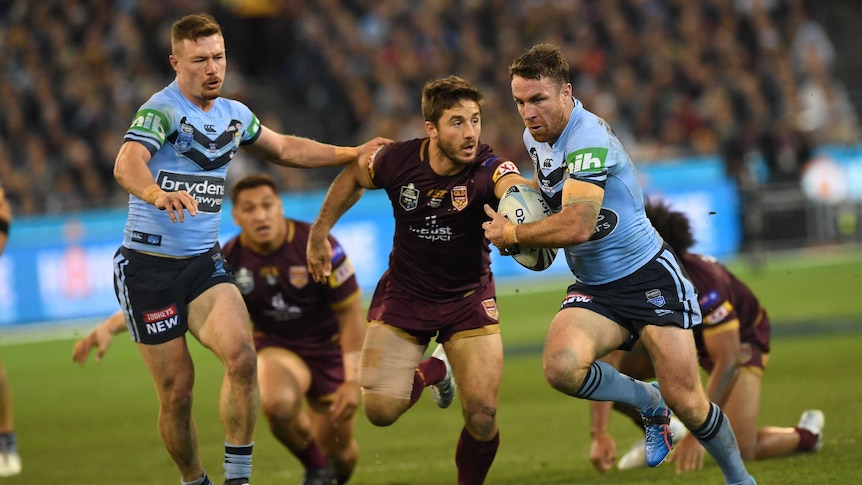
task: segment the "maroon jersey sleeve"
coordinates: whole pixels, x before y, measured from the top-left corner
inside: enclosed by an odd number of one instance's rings
[[[333,275],[328,283],[315,283],[308,273],[306,258],[306,247],[309,225],[304,222],[289,220],[286,241],[273,253],[265,255],[256,252],[243,243],[241,236],[229,242],[225,247],[224,255],[233,272],[236,283],[247,305],[256,335],[262,334],[278,337],[280,341],[289,342],[289,348],[308,350],[324,350],[337,346],[338,322],[334,309],[359,296],[359,289],[349,260],[340,245],[334,238],[330,238],[333,248]]]
[[[444,177],[435,173],[429,164],[428,149],[430,141],[426,138],[391,144],[375,156],[369,168],[374,184],[387,192],[392,205],[395,224],[393,247],[389,262],[390,275],[397,289],[427,300],[455,300],[491,279],[489,244],[480,225],[487,219],[482,206],[487,203],[496,208],[498,200],[494,194],[495,181],[509,173],[517,173],[517,168],[513,162],[497,157],[489,146],[480,144],[476,161],[457,174]]]
[[[766,314],[756,297],[749,288],[712,257],[690,253],[683,256],[683,263],[698,292],[700,306],[703,318],[703,327],[696,332],[696,341],[701,359],[709,359],[702,341],[702,331],[723,326],[734,320],[739,320],[740,341],[758,345],[765,351],[769,351],[769,324],[766,318]]]

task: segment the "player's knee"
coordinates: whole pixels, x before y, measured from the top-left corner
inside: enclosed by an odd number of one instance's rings
[[[261,408],[263,415],[271,422],[293,419],[300,413],[302,406],[302,402],[299,396],[291,392],[281,392],[276,395],[265,393],[261,393]]]
[[[253,347],[249,345],[240,346],[225,359],[225,367],[227,375],[234,381],[252,382],[256,380],[257,366],[257,356]]]
[[[191,387],[181,386],[174,386],[170,391],[164,394],[161,403],[162,409],[167,412],[174,415],[187,414],[191,414],[193,395]]]
[[[405,400],[403,404],[379,395],[371,394],[364,394],[363,407],[366,417],[374,426],[385,427],[394,423],[406,409],[410,402]]]
[[[496,406],[491,403],[476,402],[474,403],[468,403],[465,413],[465,425],[470,433],[480,441],[487,441],[493,438],[497,428],[496,415],[497,411]]]
[[[544,376],[549,385],[555,389],[565,393],[573,395],[580,387],[582,382],[586,367],[582,368],[578,364],[572,353],[566,352],[545,353],[543,357],[543,370]]]

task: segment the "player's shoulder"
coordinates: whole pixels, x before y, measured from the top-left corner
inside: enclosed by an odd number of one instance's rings
[[[610,128],[605,120],[584,108],[574,111],[569,123],[564,131],[563,136],[566,149],[570,152],[582,149],[598,147],[608,147],[610,143],[609,136],[610,132]]]
[[[374,156],[375,160],[394,158],[401,158],[413,155],[420,155],[423,150],[427,147],[426,142],[430,139],[426,138],[417,138],[409,140],[397,141],[383,146],[378,149]]]

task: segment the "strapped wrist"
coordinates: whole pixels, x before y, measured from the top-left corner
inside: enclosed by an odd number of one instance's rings
[[[344,353],[343,358],[344,375],[345,381],[353,381],[358,382],[358,378],[360,363],[361,351],[350,351]]]
[[[503,235],[504,237],[504,242],[509,245],[515,245],[519,244],[517,233],[517,224],[510,222],[504,227]]]
[[[158,198],[164,191],[160,187],[160,186],[155,183],[143,189],[140,199],[152,205],[155,205],[155,202]]]

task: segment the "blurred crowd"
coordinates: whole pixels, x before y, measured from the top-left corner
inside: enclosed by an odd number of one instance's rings
[[[337,144],[356,144],[376,135],[400,139],[424,136],[418,96],[425,81],[455,73],[482,87],[486,95],[482,139],[501,154],[529,165],[521,141],[522,125],[510,96],[507,66],[527,48],[540,41],[560,45],[569,60],[575,94],[591,110],[608,120],[636,162],[720,153],[730,173],[742,180],[749,176],[748,161],[761,156],[774,180],[794,179],[813,146],[859,142],[861,129],[845,88],[834,76],[837,51],[812,9],[818,3],[799,0],[405,0],[167,0],[0,0],[0,177],[18,214],[47,214],[124,205],[128,196],[112,179],[113,161],[130,121],[140,104],[174,78],[168,61],[171,23],[182,14],[201,11],[213,12],[225,30],[229,65],[224,95],[245,101],[265,124],[278,130]],[[318,190],[328,184],[334,172],[281,169],[241,155],[231,164],[231,179],[255,171],[269,171],[290,191]]]

